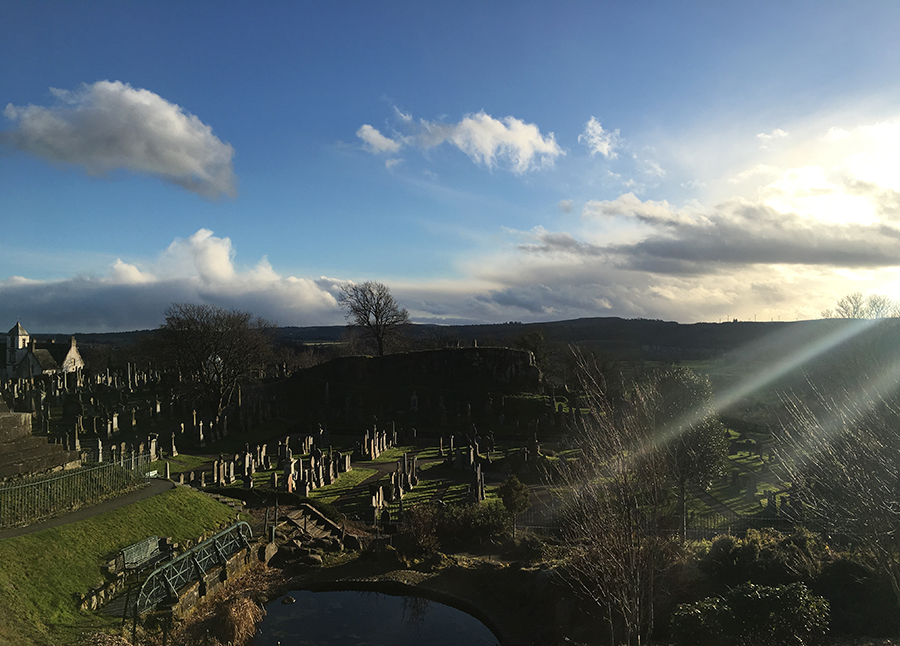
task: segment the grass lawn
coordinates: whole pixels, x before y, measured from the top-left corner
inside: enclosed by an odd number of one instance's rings
[[[441,499],[446,503],[454,504],[467,502],[470,484],[461,483],[450,486],[444,494]]]
[[[388,449],[382,453],[379,457],[374,460],[366,462],[373,464],[377,464],[395,462],[401,459],[405,453],[414,452],[417,447],[410,445],[406,446],[401,446]]]
[[[431,446],[420,450],[417,454],[417,458],[420,460],[426,459],[441,458],[439,446]]]
[[[179,487],[149,499],[85,520],[19,537],[0,540],[0,643],[27,646],[57,646],[74,643],[85,631],[117,624],[116,620],[97,613],[78,612],[76,596],[102,583],[101,565],[126,546],[153,535],[168,536],[179,543],[210,533],[222,523],[233,520],[235,515],[232,509],[188,488]]]
[[[726,484],[718,482],[708,489],[708,493],[714,498],[725,505],[733,512],[739,514],[749,514],[756,513],[760,508],[756,495],[749,497],[742,488],[731,486],[730,482]]]
[[[176,475],[179,473],[193,470],[201,465],[210,463],[208,458],[180,453],[174,457],[169,457],[151,464],[151,469],[158,469],[161,473],[164,468],[163,463],[168,461],[171,474]]]
[[[333,484],[310,491],[310,498],[326,503],[333,504],[345,495],[350,494],[352,489],[360,485],[363,481],[377,473],[378,470],[357,467],[347,472],[342,473],[339,477]],[[358,497],[360,492],[354,492]]]
[[[417,469],[419,473],[421,473],[429,471],[433,469],[442,467],[446,463],[437,461],[435,462],[431,462],[417,465]]]
[[[403,495],[403,501],[404,507],[408,507],[423,503],[430,502],[444,483],[438,480],[420,480],[417,485]],[[399,507],[399,503],[395,502],[391,504],[392,512]]]

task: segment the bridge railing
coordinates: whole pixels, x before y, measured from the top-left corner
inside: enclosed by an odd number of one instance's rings
[[[171,601],[178,598],[178,591],[190,583],[201,580],[207,570],[217,565],[224,566],[228,558],[242,549],[249,546],[253,535],[250,527],[245,521],[240,521],[155,569],[144,582],[136,598],[135,609],[138,615],[151,611],[164,601]]]

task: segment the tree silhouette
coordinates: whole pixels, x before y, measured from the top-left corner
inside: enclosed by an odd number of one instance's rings
[[[390,341],[410,322],[407,310],[400,308],[387,286],[379,282],[367,281],[360,284],[350,283],[342,287],[339,302],[344,309],[346,318],[354,325],[362,329],[374,340],[378,355],[383,356]]]
[[[168,307],[165,312],[166,320],[153,337],[157,356],[168,367],[179,371],[183,379],[193,385],[199,396],[215,409],[218,418],[226,407],[231,404],[240,384],[258,378],[271,355],[274,325],[245,311],[224,309],[210,305],[177,303]]]

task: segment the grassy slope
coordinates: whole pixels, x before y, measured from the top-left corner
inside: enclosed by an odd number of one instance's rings
[[[20,537],[0,540],[0,644],[35,645],[58,645],[72,643],[83,631],[113,623],[111,619],[95,613],[82,613],[77,610],[77,596],[102,583],[101,565],[123,547],[152,535],[170,536],[177,542],[196,538],[235,516],[231,509],[193,490],[181,487],[144,501],[86,520]]]

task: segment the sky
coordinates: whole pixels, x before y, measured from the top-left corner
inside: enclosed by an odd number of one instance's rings
[[[158,327],[169,304],[189,302],[250,311],[282,326],[342,324],[341,286],[371,280],[386,283],[414,322],[446,324],[550,321],[601,316],[696,321],[811,319],[852,291],[900,298],[900,2],[465,2],[56,2],[0,0],[0,324],[36,332],[122,331]]]

